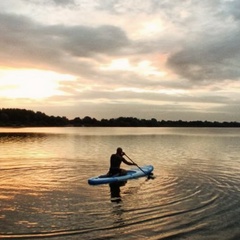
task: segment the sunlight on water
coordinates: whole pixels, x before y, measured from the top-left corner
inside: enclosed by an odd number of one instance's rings
[[[148,128],[21,128],[9,129],[0,129],[0,205],[0,238],[30,238],[42,237],[54,239],[193,239],[239,239],[240,235],[239,227],[240,217],[240,151],[239,147],[240,129]],[[125,152],[139,165],[150,164],[154,166],[155,179],[143,178],[129,181],[125,184],[120,185],[107,185],[91,186],[87,184],[87,179],[107,172],[110,156],[118,146],[122,146]]]

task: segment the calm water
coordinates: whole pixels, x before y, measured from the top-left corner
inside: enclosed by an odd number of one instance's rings
[[[137,239],[185,239],[198,239],[235,240],[240,239],[240,129],[212,129],[156,128],[25,128],[21,129],[0,129],[0,238],[6,239],[10,238],[81,239]],[[105,173],[108,169],[109,157],[119,145],[138,165],[151,164],[155,167],[154,174],[156,178],[150,181],[145,178],[129,181],[123,186],[110,187],[109,185],[91,186],[86,182],[88,178]]]

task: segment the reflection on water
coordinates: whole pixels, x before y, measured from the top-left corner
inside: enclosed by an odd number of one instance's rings
[[[109,184],[111,196],[111,201],[113,202],[117,202],[117,203],[121,202],[121,197],[120,192],[121,192],[120,188],[126,185],[127,181],[125,181],[123,182],[111,183]]]
[[[240,134],[240,129],[226,129],[130,128],[43,128],[9,129],[0,129],[0,238],[33,238],[42,237],[54,239],[182,239],[240,239],[240,174],[240,150],[239,146]],[[154,174],[157,178],[149,180],[145,178],[127,181],[127,183],[95,186],[87,185],[87,178],[102,174],[108,170],[109,158],[118,146],[122,146],[125,152],[139,165],[150,164],[154,165]]]

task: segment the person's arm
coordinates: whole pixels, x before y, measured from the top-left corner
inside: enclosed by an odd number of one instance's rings
[[[130,165],[136,165],[133,163],[128,161],[124,158],[122,156],[122,160],[125,164]]]

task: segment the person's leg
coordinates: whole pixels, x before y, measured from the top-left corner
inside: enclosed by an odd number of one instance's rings
[[[120,175],[126,175],[127,173],[128,172],[124,169],[120,169]]]

